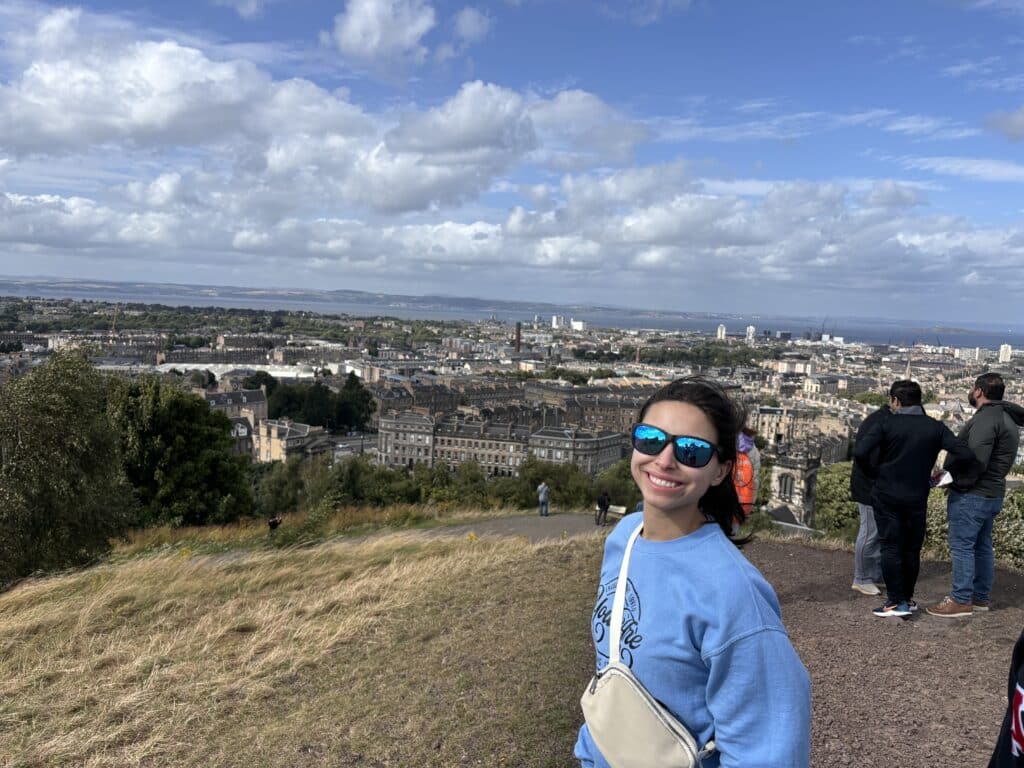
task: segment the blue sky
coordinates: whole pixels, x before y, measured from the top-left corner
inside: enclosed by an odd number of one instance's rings
[[[0,9],[0,274],[430,293],[691,310],[902,317],[920,320],[1020,322],[1024,277],[1024,0],[915,0],[859,3],[636,0],[615,3],[524,0],[470,4],[429,0],[194,0],[175,3],[89,2],[74,6],[7,0]]]

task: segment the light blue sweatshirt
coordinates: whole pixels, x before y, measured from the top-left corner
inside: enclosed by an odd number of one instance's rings
[[[691,730],[701,747],[713,737],[719,750],[702,764],[708,768],[806,768],[810,763],[810,680],[783,627],[777,597],[767,581],[713,522],[686,536],[662,543],[637,538],[630,561],[620,655],[651,694]],[[615,589],[625,546],[637,523],[628,518],[618,525],[606,542],[597,602],[590,621],[600,670],[608,663],[608,631]],[[574,748],[583,768],[608,768],[584,724]]]

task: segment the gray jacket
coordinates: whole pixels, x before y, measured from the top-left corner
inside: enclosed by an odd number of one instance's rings
[[[1019,445],[1021,428],[1024,424],[1024,407],[1008,401],[1002,400],[987,403],[981,406],[960,432],[958,437],[966,441],[975,454],[979,462],[978,471],[967,475],[954,475],[954,489],[988,498],[999,498],[1005,495],[1005,478],[1014,463]],[[948,458],[946,464],[948,470],[950,462]]]

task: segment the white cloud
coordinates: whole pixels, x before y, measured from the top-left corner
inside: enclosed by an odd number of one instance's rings
[[[990,116],[987,122],[990,127],[1013,141],[1019,141],[1024,140],[1024,106],[1014,112],[1000,112]]]
[[[467,45],[473,45],[482,42],[488,35],[491,25],[491,19],[484,13],[473,7],[465,7],[456,14],[454,21],[454,31],[456,39]]]
[[[903,166],[910,169],[931,171],[935,173],[992,182],[1024,182],[1024,165],[1007,161],[988,158],[958,157],[941,156],[939,157],[905,157],[899,159]]]
[[[650,131],[646,126],[623,115],[592,93],[576,89],[562,91],[550,99],[537,100],[530,105],[529,114],[544,142],[552,151],[549,158],[556,167],[574,169],[590,165],[595,161],[621,164],[632,160],[635,145],[650,138]]]
[[[882,180],[875,183],[868,193],[864,197],[864,205],[873,208],[906,208],[913,207],[923,204],[926,198],[922,190],[918,187],[902,184],[892,180]]]
[[[215,5],[230,7],[236,11],[241,18],[245,19],[251,19],[261,15],[269,0],[213,0]]]
[[[603,7],[605,12],[616,18],[624,18],[638,25],[648,25],[658,21],[665,15],[673,12],[686,10],[692,5],[692,0],[619,0],[614,5],[610,4]]]
[[[336,16],[332,39],[342,53],[364,63],[383,68],[423,63],[429,52],[422,41],[425,35],[433,29],[436,23],[436,15],[433,7],[422,0],[348,0],[344,12]]]

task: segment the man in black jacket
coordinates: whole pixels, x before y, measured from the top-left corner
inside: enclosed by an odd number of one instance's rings
[[[1023,631],[1014,648],[1009,675],[1007,693],[1008,705],[997,743],[989,764],[989,768],[1024,768],[1024,633]]]
[[[859,518],[859,528],[855,546],[854,576],[851,588],[856,591],[869,596],[875,596],[881,594],[877,584],[882,583],[880,549],[871,498],[874,477],[877,473],[879,450],[877,447],[866,462],[870,472],[870,476],[861,467],[860,463],[854,462],[851,468],[850,489],[851,497],[858,504]],[[876,423],[888,417],[891,413],[889,406],[885,405],[868,415],[858,428],[855,440],[855,445],[863,439]]]
[[[879,450],[877,473],[872,494],[872,505],[881,544],[882,570],[888,596],[884,604],[872,612],[879,617],[909,616],[916,607],[913,597],[920,566],[920,551],[924,540],[928,496],[932,471],[939,452],[944,449],[952,456],[956,469],[969,467],[975,460],[973,452],[944,425],[926,415],[922,407],[922,393],[919,384],[910,380],[899,380],[890,387],[891,417],[878,421],[854,447],[854,459],[866,473],[871,473],[870,458],[875,448]]]
[[[1001,510],[1005,493],[1005,478],[1015,461],[1020,439],[1020,430],[1024,423],[1024,407],[1002,399],[1005,391],[1004,381],[997,373],[987,373],[977,378],[967,400],[978,409],[961,431],[958,438],[966,441],[978,460],[974,472],[963,474],[954,473],[954,483],[947,500],[948,535],[952,564],[952,590],[941,602],[926,609],[929,614],[950,618],[970,617],[976,611],[988,611],[995,572],[992,533],[994,519]]]

